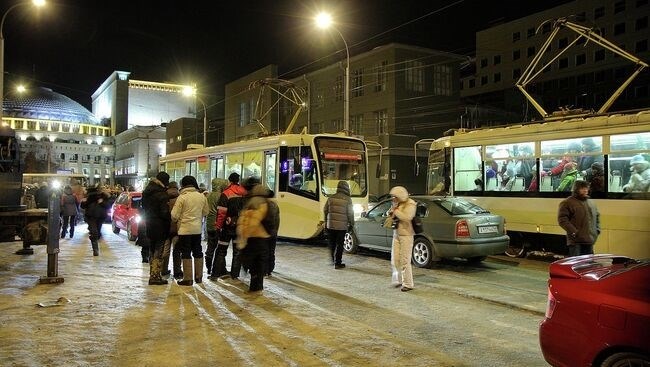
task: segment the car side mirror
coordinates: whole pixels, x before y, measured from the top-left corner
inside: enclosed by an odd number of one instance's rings
[[[363,218],[367,218],[367,212],[363,211],[365,212],[361,212],[360,216]]]

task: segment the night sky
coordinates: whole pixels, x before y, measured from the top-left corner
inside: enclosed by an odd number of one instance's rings
[[[476,31],[567,2],[563,0],[534,1],[434,0],[411,0],[255,1],[241,0],[223,1],[129,0],[48,0],[47,6],[36,12],[30,4],[11,10],[2,29],[5,40],[5,91],[19,82],[29,86],[46,86],[73,99],[90,109],[91,95],[114,70],[131,71],[131,79],[178,83],[196,83],[201,93],[221,96],[225,84],[269,64],[278,64],[281,77],[290,78],[344,58],[343,44],[338,34],[317,29],[313,24],[313,16],[320,10],[328,9],[337,23],[337,27],[348,43],[352,56],[386,43],[398,42],[473,56]],[[18,0],[3,0],[0,5],[1,15]]]

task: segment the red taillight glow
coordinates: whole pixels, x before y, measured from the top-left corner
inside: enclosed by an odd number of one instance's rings
[[[547,309],[546,307],[545,317],[549,319],[551,318],[554,312],[557,302],[551,291],[550,286],[548,290]]]
[[[456,224],[456,237],[470,237],[470,233],[468,225],[466,220],[458,220]]]

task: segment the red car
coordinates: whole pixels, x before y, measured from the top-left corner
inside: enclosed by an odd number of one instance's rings
[[[548,287],[548,304],[544,320],[540,324],[540,345],[545,359],[550,365],[575,367],[586,366],[650,366],[650,260],[640,261],[625,257],[612,255],[584,255],[556,261],[550,265]]]
[[[135,241],[138,235],[138,224],[141,219],[139,212],[141,205],[142,193],[138,192],[126,192],[119,195],[112,207],[112,227],[113,233],[118,234],[122,230],[126,230],[127,234],[128,240]]]

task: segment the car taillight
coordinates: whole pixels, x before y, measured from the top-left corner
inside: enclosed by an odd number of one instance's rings
[[[470,237],[470,233],[468,225],[466,220],[458,220],[456,224],[456,237]]]
[[[545,317],[549,319],[551,318],[554,312],[557,302],[551,291],[550,287],[549,286],[548,291],[547,306],[545,314]]]

